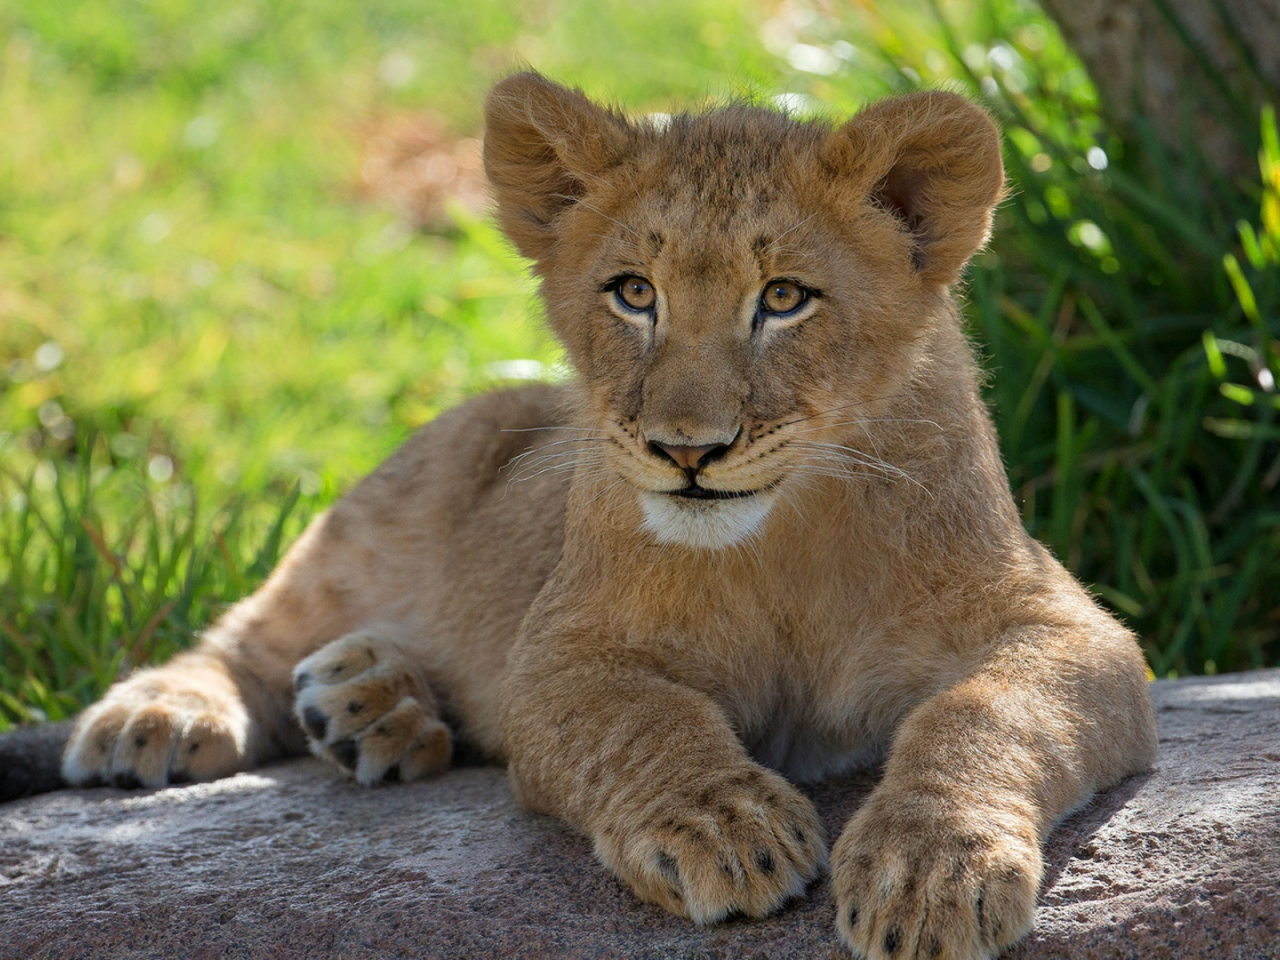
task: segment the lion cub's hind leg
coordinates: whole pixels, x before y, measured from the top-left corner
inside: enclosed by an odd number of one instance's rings
[[[352,632],[330,643],[299,663],[294,669],[295,713],[308,738],[312,752],[352,773],[357,781],[368,786],[386,780],[411,780],[444,771],[452,758],[452,738],[448,728],[439,718],[437,700],[405,641],[392,631],[375,628]]]

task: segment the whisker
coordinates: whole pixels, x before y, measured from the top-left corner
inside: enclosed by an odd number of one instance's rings
[[[808,529],[815,532],[815,529],[799,506],[794,501],[794,497],[782,497],[782,501],[786,504],[793,510]]]
[[[605,234],[590,234],[591,237],[608,241],[624,245],[634,250],[640,250],[639,245],[635,242],[611,235]]]
[[[626,482],[624,478],[619,477],[611,483],[607,485],[588,501],[584,506],[590,506],[611,491],[617,486]]]
[[[580,465],[596,465],[607,462],[607,456],[601,451],[562,451],[557,453],[547,454],[543,456],[519,465],[519,469],[513,471],[512,476],[521,476],[541,467],[551,468],[564,467],[572,467]]]
[[[819,477],[843,481],[862,481],[885,480],[883,476],[863,471],[859,471],[848,466],[842,467],[833,466],[829,467],[820,466],[810,463],[801,463],[795,465],[793,469],[796,476]]]
[[[606,461],[604,449],[612,438],[570,438],[562,440],[552,441],[532,448],[514,457],[501,467],[500,471],[509,471],[508,483],[526,480],[550,470],[575,467],[579,464],[598,463]],[[551,449],[568,445],[568,449]],[[581,444],[589,444],[584,448]]]
[[[549,467],[530,475],[512,478],[507,481],[503,496],[510,490],[513,484],[524,482],[545,474],[559,472],[564,474],[556,480],[560,483],[567,483],[576,479],[587,482],[592,482],[603,477],[617,477],[617,472],[608,464],[592,465],[591,469],[584,472],[578,468],[582,465],[575,463],[570,463],[554,467]]]
[[[836,454],[823,451],[813,453],[808,453],[807,459],[814,462],[827,462],[843,466],[854,465],[875,470],[886,476],[895,476],[904,475],[906,472],[874,458],[857,456],[850,454]]]
[[[835,445],[823,445],[837,447],[847,452],[838,454],[833,451],[823,451],[807,454],[805,458],[794,465],[796,471],[825,476],[835,479],[889,479],[900,478],[930,494],[929,489],[906,471],[889,463],[872,458],[867,458],[865,454]]]
[[[789,228],[773,240],[765,249],[771,252],[780,242],[783,239],[791,233],[803,226],[812,220],[818,215],[816,211]]]
[[[598,451],[589,451],[571,450],[546,454],[519,464],[518,469],[512,472],[519,473],[544,465],[571,465],[580,463],[599,462],[602,458]]]
[[[585,465],[577,460],[565,462],[547,465],[536,469],[531,469],[519,475],[508,479],[508,484],[523,482],[553,472],[560,471],[570,474],[575,470]],[[589,464],[589,466],[601,466],[604,464]]]
[[[523,433],[553,430],[574,430],[582,432],[593,432],[601,436],[608,436],[604,432],[572,425],[550,425],[545,426],[526,428],[501,428],[498,432],[507,433]]]
[[[899,399],[906,394],[898,394],[872,398],[846,404],[777,424],[778,429],[796,424],[810,421],[859,406],[886,400]]]
[[[743,556],[743,550],[749,550],[751,555],[755,562],[756,567],[759,572],[764,572],[764,561],[754,541],[755,539],[754,534],[732,544],[738,552],[739,556]]]
[[[906,471],[880,458],[872,456],[864,452],[844,445],[814,441],[793,441],[794,445],[801,449],[819,448],[819,452],[828,451],[839,452],[831,455],[841,460],[850,460],[861,465],[875,468],[894,475],[913,480]]]
[[[533,447],[511,458],[505,466],[509,466],[518,462],[529,456],[560,445],[586,443],[603,444],[612,439],[608,437],[600,438],[590,437],[568,439],[553,441]]]
[[[815,424],[793,431],[794,434],[799,435],[837,428],[844,426],[862,426],[878,424],[889,424],[896,423],[929,425],[941,430],[941,426],[934,421],[920,418],[884,417],[882,418],[862,418]]]
[[[642,240],[641,234],[630,226],[610,216],[599,208],[580,197],[560,194],[557,197],[564,200],[569,203],[580,205],[620,227],[624,230]]]

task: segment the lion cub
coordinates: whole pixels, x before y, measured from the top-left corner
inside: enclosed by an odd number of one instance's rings
[[[527,806],[564,818],[590,836],[600,859],[643,898],[701,923],[777,910],[828,866],[828,844],[811,802],[792,785],[883,761],[882,783],[836,839],[829,860],[840,934],[858,957],[989,958],[1028,933],[1042,873],[1041,844],[1057,820],[1097,791],[1152,763],[1156,736],[1136,642],[1021,528],[979,388],[979,371],[949,292],[987,235],[1004,182],[996,128],[981,110],[951,93],[924,93],[878,103],[836,128],[744,105],[674,118],[665,126],[630,121],[532,73],[501,81],[488,99],[485,159],[504,231],[535,266],[549,318],[580,375],[576,385],[495,392],[439,418],[309,528],[265,585],[212,626],[192,651],[123,681],[83,715],[63,762],[71,782],[163,783],[217,777],[308,747],[369,783],[434,774],[448,767],[455,741],[509,765],[512,787]]]

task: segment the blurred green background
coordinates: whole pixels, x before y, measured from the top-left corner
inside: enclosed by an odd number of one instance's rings
[[[1261,168],[1246,179],[1215,176],[1151,138],[1108,128],[1084,70],[1039,8],[1024,0],[915,0],[887,5],[809,0],[604,2],[249,0],[0,0],[0,725],[64,716],[97,695],[121,672],[187,645],[202,624],[260,580],[304,523],[442,408],[505,377],[558,375],[559,351],[541,327],[525,268],[476,205],[445,196],[470,184],[484,92],[496,77],[524,64],[641,113],[749,93],[796,112],[840,118],[871,98],[920,86],[949,86],[981,99],[1003,120],[1013,194],[1000,213],[996,242],[970,270],[965,312],[991,373],[989,396],[1025,522],[1139,632],[1156,675],[1280,664],[1280,435],[1275,338],[1280,329],[1280,154],[1272,118],[1249,111],[1243,135],[1264,146]]]

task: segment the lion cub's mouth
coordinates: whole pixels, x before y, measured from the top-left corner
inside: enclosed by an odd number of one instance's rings
[[[694,484],[678,490],[669,492],[670,496],[702,500],[725,500],[746,498],[754,496],[766,489],[739,491],[717,490],[701,487]]]
[[[761,487],[751,490],[720,490],[699,486],[695,481],[680,489],[666,492],[668,496],[696,500],[731,500],[748,498],[769,492],[778,486],[781,480],[775,480]]]

